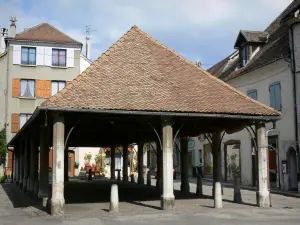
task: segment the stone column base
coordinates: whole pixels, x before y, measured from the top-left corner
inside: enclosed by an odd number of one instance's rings
[[[181,191],[184,195],[188,195],[190,191],[190,188],[189,183],[182,183],[181,186]]]
[[[256,193],[257,206],[263,208],[269,208],[270,206],[270,196],[269,191],[262,192],[258,191]]]
[[[64,208],[65,200],[63,199],[55,200],[51,199],[51,203],[50,214],[53,216],[62,216],[64,213]]]
[[[123,176],[123,182],[128,182],[128,174],[127,176]]]
[[[49,196],[48,194],[44,193],[38,193],[38,200],[39,204],[43,206],[43,207],[47,207]]]
[[[162,195],[161,200],[161,208],[164,210],[170,210],[174,208],[175,206],[175,197],[163,197]]]
[[[23,182],[22,190],[25,194],[27,190],[27,179],[25,178],[24,177]]]

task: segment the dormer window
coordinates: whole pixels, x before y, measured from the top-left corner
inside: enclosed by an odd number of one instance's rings
[[[239,49],[240,67],[244,67],[258,50],[258,48],[266,42],[268,37],[268,33],[259,31],[249,31],[241,30],[238,36],[234,48]]]

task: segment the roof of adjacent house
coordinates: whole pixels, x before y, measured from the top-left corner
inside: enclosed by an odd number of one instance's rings
[[[286,17],[286,16],[300,7],[300,0],[294,0],[263,32],[251,31],[241,31],[245,38],[251,42],[251,40],[257,40],[258,37],[265,38],[266,33],[269,36],[266,42],[247,64],[245,67],[236,70],[237,66],[236,65],[232,65],[234,68],[224,71],[218,71],[214,73],[216,67],[218,68],[221,61],[224,65],[228,62],[227,57],[213,66],[208,70],[214,75],[221,78],[222,80],[227,81],[234,78],[254,70],[262,67],[278,60],[289,54],[289,29],[287,23],[282,23],[282,19]]]
[[[279,116],[279,112],[248,97],[212,75],[160,43],[142,31],[137,26],[133,26],[130,30],[104,53],[87,69],[75,79],[60,92],[49,99],[42,103],[43,107],[61,108],[115,110],[162,112],[222,113],[226,114],[261,115]]]
[[[236,41],[234,46],[235,48],[238,47],[238,41],[242,36],[247,42],[252,43],[265,43],[267,41],[268,37],[268,33],[263,31],[255,31],[245,30],[241,30]]]
[[[47,42],[66,43],[81,44],[81,43],[70,37],[53,26],[48,23],[45,22],[31,28],[27,29],[23,32],[16,34],[15,38],[13,39],[18,40],[23,40],[40,41]]]

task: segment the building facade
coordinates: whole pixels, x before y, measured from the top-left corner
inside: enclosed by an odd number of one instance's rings
[[[241,30],[234,46],[236,51],[232,54],[212,67],[208,71],[250,97],[271,107],[281,112],[282,119],[276,122],[276,126],[273,124],[267,124],[269,174],[270,188],[278,188],[285,190],[300,191],[300,180],[299,173],[300,169],[299,146],[299,136],[300,94],[297,87],[300,86],[299,74],[300,56],[300,33],[299,16],[300,0],[295,0],[263,31],[249,31]],[[247,127],[241,131],[231,135],[225,134],[222,143],[222,167],[223,179],[227,181],[232,180],[235,175],[239,175],[243,184],[257,186],[257,168],[256,145],[254,127]],[[203,146],[207,145],[209,141],[203,141]]]
[[[0,111],[0,129],[6,126],[7,132],[7,141],[10,141],[13,136],[18,132],[30,117],[37,106],[38,106],[46,99],[51,97],[61,90],[73,79],[77,76],[90,65],[90,61],[81,54],[82,44],[68,36],[51,25],[47,23],[43,23],[19,33],[16,33],[16,19],[11,17],[11,23],[8,35],[6,29],[2,29],[1,44],[2,53],[0,56],[0,69],[1,77],[0,88],[1,92]],[[11,153],[9,153],[6,168],[11,169]]]

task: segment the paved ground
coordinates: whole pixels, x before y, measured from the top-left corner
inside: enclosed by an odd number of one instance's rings
[[[80,225],[85,224],[164,224],[180,225],[185,223],[192,224],[256,224],[300,224],[300,199],[278,195],[272,195],[272,203],[273,207],[269,209],[260,209],[255,206],[255,192],[243,189],[242,194],[244,204],[238,204],[232,203],[233,196],[233,192],[232,188],[224,188],[223,205],[224,208],[219,210],[213,209],[213,201],[209,195],[211,195],[211,183],[204,183],[203,187],[206,198],[202,199],[197,199],[192,194],[187,198],[182,197],[179,191],[175,191],[176,199],[176,207],[173,211],[166,212],[159,209],[160,203],[159,199],[160,193],[155,187],[148,187],[131,184],[123,185],[119,185],[120,208],[120,212],[115,214],[108,212],[111,181],[94,181],[90,182],[77,180],[70,182],[65,186],[65,195],[66,201],[65,216],[58,218],[54,218],[50,216],[36,205],[36,203],[26,196],[17,188],[12,184],[3,184],[0,188],[0,225],[9,224],[28,224],[32,225],[39,224],[76,224]],[[178,180],[174,182],[174,189],[179,190],[180,184]],[[191,182],[190,187],[191,193],[195,192],[196,185]],[[152,180],[153,184],[156,180]]]

